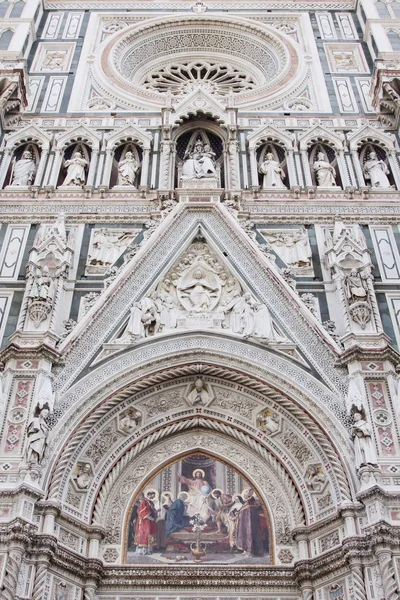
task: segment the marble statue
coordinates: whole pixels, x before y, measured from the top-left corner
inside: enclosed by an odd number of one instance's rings
[[[320,491],[322,488],[326,480],[326,476],[324,473],[321,465],[312,464],[307,467],[305,474],[305,479],[307,487],[314,491]]]
[[[95,229],[94,231],[91,245],[89,249],[88,258],[88,262],[90,266],[97,266],[104,267],[114,264],[121,254],[129,244],[135,234],[131,231],[116,230],[112,230],[105,228]]]
[[[365,178],[370,180],[372,188],[377,188],[386,189],[392,187],[387,176],[390,172],[387,167],[384,161],[378,159],[375,152],[370,152],[368,159],[364,162],[364,172]]]
[[[18,161],[14,162],[12,172],[12,179],[11,186],[25,186],[32,185],[34,181],[36,170],[37,170],[35,161],[32,152],[28,150],[25,150],[22,155],[22,156]]]
[[[128,434],[132,432],[137,426],[140,420],[141,415],[138,411],[134,410],[128,410],[122,417],[120,420],[119,427],[123,432]]]
[[[267,231],[263,232],[272,248],[287,266],[302,269],[307,268],[311,266],[312,254],[307,231],[304,229],[296,229],[294,230],[288,230],[284,232],[280,231],[279,232]]]
[[[313,163],[313,168],[315,172],[319,188],[320,187],[324,187],[324,188],[336,186],[336,172],[334,168],[328,161],[325,156],[323,152],[319,152],[317,156],[317,160]]]
[[[205,243],[194,242],[167,274],[158,284],[156,289],[151,291],[140,301],[132,304],[127,325],[121,336],[114,343],[131,343],[142,338],[177,329],[225,329],[246,338],[252,337],[262,343],[288,343],[287,339],[279,335],[267,307],[254,299],[250,293],[243,290],[239,281],[227,269]],[[209,392],[199,376],[189,398],[189,402],[204,403],[205,394]]]
[[[184,161],[181,178],[183,180],[211,177],[216,176],[215,161],[215,154],[208,143],[204,144],[200,137],[198,138],[194,145],[189,147],[186,152],[184,157]]]
[[[372,437],[372,430],[369,424],[364,419],[360,413],[354,413],[354,424],[352,428],[352,432],[355,454],[355,460],[357,469],[368,464],[376,466],[378,461],[377,460],[376,449]]]
[[[194,389],[189,393],[187,398],[189,402],[193,405],[201,405],[206,406],[210,399],[209,393],[205,387],[204,381],[201,377],[197,377],[194,383]]]
[[[133,339],[137,339],[144,338],[157,333],[160,328],[160,308],[156,304],[157,295],[155,292],[151,292],[148,296],[142,299],[141,302],[134,303],[131,308],[131,312],[126,331]]]
[[[36,270],[31,289],[29,294],[29,298],[33,300],[39,300],[47,302],[50,302],[52,298],[52,292],[53,284],[51,275],[47,265],[42,268],[38,267]]]
[[[81,467],[75,478],[75,482],[77,487],[82,490],[86,490],[89,486],[91,481],[91,465],[88,463],[84,463]]]
[[[32,419],[28,426],[27,433],[27,438],[26,459],[29,464],[40,464],[44,454],[47,443],[47,439],[49,432],[49,427],[45,420],[49,414],[49,410],[46,408],[42,408],[37,416]]]
[[[258,423],[261,430],[267,433],[273,434],[279,430],[279,422],[277,417],[267,408],[258,419]]]
[[[344,284],[347,297],[350,303],[358,302],[367,300],[368,296],[367,279],[363,277],[361,273],[357,272],[357,269],[352,269],[349,275],[345,276]]]
[[[259,172],[263,175],[263,182],[262,189],[268,189],[272,188],[277,189],[287,189],[286,185],[284,184],[282,180],[284,176],[284,171],[280,167],[278,161],[274,160],[274,157],[272,153],[267,153],[266,158],[261,164],[259,168]]]
[[[118,180],[117,185],[122,186],[135,186],[135,181],[137,173],[139,169],[139,163],[135,159],[133,154],[131,151],[127,151],[124,160],[120,160],[118,167]]]
[[[89,163],[83,158],[82,152],[77,151],[73,155],[71,159],[65,161],[65,166],[67,169],[67,174],[62,185],[65,186],[83,186],[86,180],[85,171]]]

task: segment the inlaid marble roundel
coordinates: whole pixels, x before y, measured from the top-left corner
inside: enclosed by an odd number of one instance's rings
[[[233,93],[239,101],[259,97],[265,100],[266,95],[280,95],[285,87],[286,95],[301,70],[298,47],[278,31],[262,24],[246,22],[239,18],[229,20],[221,16],[201,15],[183,17],[178,15],[162,21],[152,19],[146,23],[136,24],[117,33],[105,44],[101,58],[98,64],[100,78],[104,85],[111,84],[115,94],[118,88],[122,93],[119,99],[126,101],[131,96],[162,104],[166,91],[175,96],[184,96],[198,86],[218,96],[226,96]]]

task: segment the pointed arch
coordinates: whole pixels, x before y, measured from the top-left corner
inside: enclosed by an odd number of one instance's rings
[[[271,125],[266,125],[261,128],[251,133],[247,137],[249,148],[255,150],[263,144],[270,143],[275,143],[282,146],[285,149],[290,150],[294,150],[295,146],[295,139],[293,134],[283,131],[277,129]]]
[[[55,146],[57,149],[64,150],[70,145],[79,143],[86,144],[93,150],[98,150],[100,147],[100,137],[96,135],[93,131],[84,125],[80,125],[70,130],[60,134],[56,137],[56,141]]]
[[[348,136],[348,140],[350,149],[356,151],[364,144],[368,144],[368,143],[380,145],[389,153],[393,153],[395,151],[394,140],[394,136],[381,130],[375,128],[368,125],[366,125]]]
[[[344,135],[330,130],[319,125],[316,125],[308,130],[298,138],[300,150],[308,150],[313,144],[324,143],[332,147],[337,151],[344,151]]]

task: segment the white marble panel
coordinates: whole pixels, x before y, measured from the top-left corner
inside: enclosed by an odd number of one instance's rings
[[[377,259],[381,276],[383,282],[400,282],[400,259],[395,240],[391,226],[370,226],[371,234],[375,252]]]
[[[341,112],[345,113],[354,112],[358,112],[358,108],[354,94],[352,90],[352,85],[350,79],[345,77],[340,78],[333,78],[334,87],[340,109]]]
[[[68,16],[66,24],[62,35],[63,39],[73,39],[78,38],[80,31],[83,19],[84,13],[82,12],[71,12]]]
[[[358,36],[356,28],[354,24],[353,18],[350,13],[337,13],[336,18],[339,26],[341,37],[347,40],[358,39]]]
[[[0,296],[0,343],[2,342],[7,321],[12,301],[13,295],[13,291],[6,291],[2,290]]]
[[[29,85],[28,104],[27,111],[34,112],[36,109],[37,105],[43,85],[45,77],[43,76],[29,76]]]
[[[43,104],[42,108],[43,112],[58,112],[62,101],[63,94],[67,80],[67,76],[53,76],[55,77],[50,77],[45,98]]]
[[[393,325],[397,345],[400,347],[400,293],[399,292],[395,293],[390,293],[386,294],[386,296]]]
[[[17,280],[29,229],[30,225],[9,225],[5,237],[0,256],[0,280]]]
[[[43,31],[42,38],[49,39],[57,39],[58,35],[64,14],[63,12],[58,13],[54,12],[49,14]]]
[[[371,82],[370,78],[364,78],[355,78],[356,83],[361,99],[365,112],[374,112],[372,105],[372,101],[370,95],[370,88]]]
[[[317,22],[318,24],[322,39],[332,40],[337,39],[337,35],[333,21],[332,17],[331,17],[330,13],[326,12],[327,13],[316,13]]]

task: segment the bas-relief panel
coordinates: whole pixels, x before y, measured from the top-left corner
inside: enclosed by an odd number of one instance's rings
[[[243,475],[213,457],[197,453],[167,466],[145,485],[134,500],[127,526],[125,561],[130,564],[171,564],[180,563],[235,564],[271,564],[270,531],[270,522],[266,511],[257,495]]]

